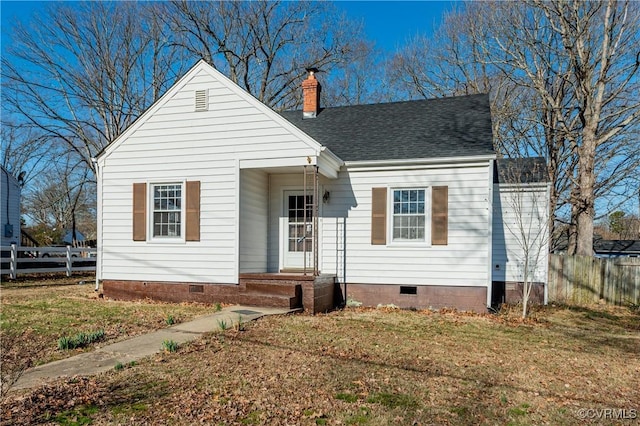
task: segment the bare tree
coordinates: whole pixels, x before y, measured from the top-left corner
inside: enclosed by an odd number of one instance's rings
[[[328,73],[336,69],[346,68],[349,63],[359,58],[366,50],[362,50],[363,38],[360,26],[348,20],[328,2],[289,2],[260,0],[251,2],[199,2],[177,1],[165,4],[164,17],[176,35],[178,44],[194,56],[202,58],[226,74],[236,83],[265,104],[278,109],[289,109],[300,105],[299,84],[305,74],[305,68],[312,67]]]
[[[73,244],[77,238],[78,224],[82,223],[83,233],[91,233],[95,228],[95,201],[93,187],[90,183],[89,175],[90,171],[72,152],[55,162],[35,183],[24,196],[24,208],[25,214],[34,226],[53,231],[50,235],[52,239],[44,242],[49,244],[60,243],[52,236],[61,236],[63,230],[69,230],[72,234]]]
[[[47,142],[41,131],[35,129],[31,126],[24,124],[20,125],[8,120],[3,120],[0,127],[1,131],[1,143],[2,147],[0,160],[3,166],[16,176],[22,176],[23,184],[27,184],[39,174],[43,169],[47,167],[47,159],[51,158],[51,147]]]
[[[148,11],[155,5],[130,2],[87,2],[70,5],[63,3],[50,3],[44,15],[36,16],[29,23],[17,25],[13,35],[13,43],[2,58],[3,78],[3,114],[7,114],[39,131],[40,137],[64,144],[65,149],[76,153],[89,170],[93,167],[91,159],[133,122],[175,79],[182,71],[182,63],[167,37],[166,28]]]
[[[638,75],[640,60],[637,47],[640,40],[640,5],[632,2],[591,2],[554,0],[545,2],[534,0],[523,5],[514,3],[491,3],[488,13],[494,36],[485,42],[485,52],[491,63],[501,69],[505,75],[521,86],[530,87],[547,106],[553,133],[568,145],[576,165],[576,172],[571,174],[571,187],[569,198],[572,208],[571,223],[575,232],[575,246],[569,252],[590,256],[593,252],[593,227],[596,197],[605,195],[631,179],[637,181],[640,159],[639,141],[627,138],[640,117],[640,82]],[[549,75],[553,76],[554,84],[549,84]]]
[[[433,37],[417,36],[410,40],[407,45],[397,52],[387,66],[395,89],[409,98],[420,97],[428,98],[443,96],[489,93],[491,102],[494,145],[500,156],[512,158],[539,156],[547,158],[547,174],[551,184],[550,217],[555,219],[556,211],[568,202],[569,179],[574,169],[571,152],[566,147],[565,139],[556,130],[555,117],[551,112],[553,107],[537,95],[536,91],[505,74],[500,65],[487,60],[486,45],[493,36],[492,15],[493,9],[489,3],[470,3],[444,15],[442,23]],[[540,67],[540,77],[558,102],[564,102],[567,95],[565,85],[552,74],[548,68]],[[548,41],[547,55],[552,56],[552,41],[542,28],[536,28],[537,36]],[[554,234],[553,224],[556,220],[551,220],[550,233]]]

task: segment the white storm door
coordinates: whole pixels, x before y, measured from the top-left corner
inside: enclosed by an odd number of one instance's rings
[[[305,256],[306,258],[306,269],[313,269],[313,220],[312,195],[306,195],[306,200],[303,191],[284,191],[284,213],[285,225],[283,230],[284,252],[283,260],[285,269],[302,269],[305,265]]]

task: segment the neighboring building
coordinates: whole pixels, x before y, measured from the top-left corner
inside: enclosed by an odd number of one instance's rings
[[[14,243],[20,245],[20,214],[21,186],[19,180],[9,172],[2,166],[0,166],[0,195],[0,220],[1,246],[6,247]]]
[[[495,212],[494,183],[495,160],[488,95],[480,95],[322,109],[319,104],[320,86],[312,71],[303,84],[304,111],[274,112],[201,60],[98,157],[98,274],[106,296],[116,298],[142,298],[298,306],[314,312],[326,310],[345,297],[372,306],[392,303],[401,307],[432,308],[446,307],[482,311],[491,303],[494,268],[494,217],[509,213]]]
[[[594,250],[596,257],[640,257],[640,240],[610,240],[596,239],[594,242]]]
[[[73,231],[71,230],[67,230],[64,235],[62,239],[63,244],[68,245],[72,245],[74,240],[73,235]],[[80,243],[84,242],[86,238],[85,237],[80,231],[76,230],[75,233],[75,237],[76,243]]]

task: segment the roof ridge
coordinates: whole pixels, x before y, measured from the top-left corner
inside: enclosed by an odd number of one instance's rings
[[[439,101],[461,100],[462,98],[466,98],[488,96],[488,93],[480,93],[476,94],[460,95],[438,97],[425,99],[413,99],[398,101],[383,102],[358,104],[321,107],[319,111],[326,110],[333,110],[343,108],[370,107],[375,106],[389,105],[389,106],[402,104],[415,103],[425,103]],[[281,110],[280,113],[289,113],[302,111],[302,109]]]

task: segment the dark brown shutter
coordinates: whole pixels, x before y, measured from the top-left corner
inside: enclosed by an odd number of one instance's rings
[[[146,183],[133,183],[133,241],[146,241],[146,208],[147,204],[146,199]]]
[[[432,188],[432,230],[431,234],[432,240],[432,245],[448,245],[448,186],[438,186]]]
[[[386,225],[387,221],[386,217],[387,209],[387,188],[372,188],[372,215],[371,238],[371,245],[386,245]]]
[[[188,181],[186,184],[186,233],[185,237],[186,241],[200,241],[200,181]]]

